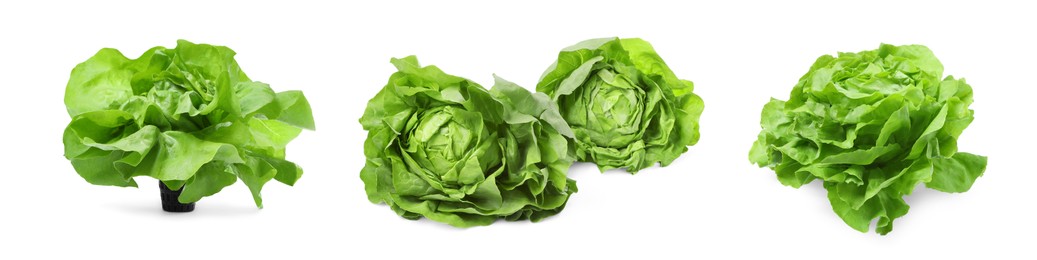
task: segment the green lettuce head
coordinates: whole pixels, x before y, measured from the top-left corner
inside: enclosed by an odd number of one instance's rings
[[[304,129],[315,129],[310,107],[301,91],[289,91],[276,93],[266,84],[250,80],[234,60],[235,53],[227,47],[191,43],[181,40],[174,49],[159,47],[152,48],[136,59],[128,59],[115,49],[102,49],[94,56],[74,68],[66,88],[64,100],[71,120],[64,133],[65,156],[87,182],[98,185],[138,186],[133,177],[148,176],[157,179],[173,190],[183,189],[178,199],[182,203],[191,203],[213,194],[241,179],[251,191],[257,207],[263,207],[260,192],[263,185],[273,179],[292,186],[302,174],[302,168],[284,159],[286,145]]]
[[[545,72],[537,86],[537,90],[545,93],[557,103],[561,113],[574,132],[575,154],[578,160],[595,162],[601,171],[616,168],[624,168],[633,174],[658,162],[665,167],[687,150],[687,146],[695,144],[699,138],[699,117],[703,109],[703,101],[692,92],[694,86],[690,81],[678,79],[658,55],[649,43],[640,39],[625,39],[609,38],[589,40],[564,49],[558,56],[558,60]]]
[[[513,221],[528,219],[535,222],[561,211],[571,194],[577,191],[574,181],[565,176],[574,159],[568,154],[567,138],[573,134],[545,95],[534,94],[512,83],[497,78],[495,86],[489,91],[469,80],[446,74],[434,66],[420,67],[416,58],[412,56],[401,59],[391,59],[398,71],[391,76],[387,85],[370,101],[360,122],[369,133],[365,145],[366,163],[360,174],[369,199],[374,203],[386,203],[399,215],[410,220],[424,217],[458,227],[489,225],[499,218]]]
[[[906,214],[909,208],[902,197],[910,194],[919,183],[943,192],[966,192],[985,170],[987,158],[957,151],[957,138],[973,119],[973,111],[967,107],[974,101],[972,89],[963,79],[942,78],[943,66],[928,48],[918,45],[895,46],[883,44],[879,49],[854,53],[839,53],[838,58],[826,55],[819,58],[793,89],[788,101],[773,100],[764,106],[761,117],[762,130],[748,155],[753,164],[774,169],[781,184],[797,188],[816,179],[822,180],[833,209],[850,227],[866,233],[873,219],[878,218],[876,232],[886,234],[892,230],[893,220]]]

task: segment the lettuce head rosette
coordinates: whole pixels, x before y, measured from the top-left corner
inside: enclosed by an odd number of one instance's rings
[[[545,72],[537,86],[537,90],[546,94],[557,103],[561,114],[574,131],[574,152],[578,160],[596,163],[600,170],[623,168],[632,173],[659,163],[663,166],[668,165],[699,140],[699,118],[704,106],[702,99],[692,92],[693,86],[691,81],[679,79],[663,61],[648,42],[634,38],[629,39],[608,38],[585,41],[565,49],[559,53],[557,61]]]
[[[877,218],[876,232],[886,234],[892,230],[894,219],[905,215],[909,208],[902,197],[910,194],[918,184],[944,192],[966,192],[984,171],[987,161],[986,157],[957,151],[957,138],[973,120],[973,111],[967,107],[973,102],[973,90],[963,79],[943,78],[943,66],[928,48],[920,45],[895,46],[883,44],[878,49],[853,53],[840,53],[835,57],[828,55],[820,57],[793,88],[788,101],[773,99],[765,105],[761,114],[761,131],[749,154],[750,162],[773,169],[782,184],[797,188],[814,180],[822,180],[833,210],[849,227],[867,233],[873,220]]]
[[[301,91],[275,92],[269,85],[249,79],[234,60],[235,52],[226,47],[192,43],[180,40],[175,48],[154,47],[136,59],[129,59],[114,49],[102,49],[89,59],[74,68],[66,88],[64,100],[71,120],[63,134],[64,154],[81,177],[91,184],[117,186],[138,186],[133,177],[146,176],[157,179],[170,189],[182,191],[177,200],[182,203],[191,203],[216,193],[240,179],[250,189],[257,207],[262,207],[261,188],[272,179],[292,186],[300,177],[303,169],[285,159],[286,145],[304,129],[315,129],[310,107]]]
[[[397,69],[383,89],[370,100],[360,122],[368,134],[364,147],[366,163],[360,174],[370,202],[385,203],[400,216],[409,219],[425,218],[459,227],[488,225],[499,219],[537,221],[560,212],[571,194],[577,191],[574,181],[565,176],[574,159],[568,153],[567,139],[572,133],[548,98],[542,94],[534,94],[512,83],[497,78],[495,86],[488,91],[478,84],[463,78],[446,74],[435,66],[421,67],[414,56],[390,60]]]

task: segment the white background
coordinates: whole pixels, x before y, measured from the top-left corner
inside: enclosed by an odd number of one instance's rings
[[[969,5],[934,2],[871,1],[859,3],[762,1],[713,4],[631,1],[555,1],[536,4],[468,2],[449,4],[379,2],[368,4],[346,4],[167,1],[153,3],[84,1],[0,3],[0,175],[0,259],[122,258],[187,259],[286,259],[309,258],[368,259],[629,259],[753,258],[876,259],[880,258],[975,259],[1034,258],[1035,230],[1035,111],[1037,62],[1034,6],[986,2]],[[570,172],[580,188],[561,214],[539,223],[501,221],[491,226],[459,230],[433,221],[405,221],[386,207],[368,203],[358,174],[363,164],[362,143],[366,135],[357,121],[367,103],[394,71],[389,58],[417,54],[422,62],[490,86],[493,72],[531,89],[560,49],[585,39],[612,36],[648,39],[679,77],[693,80],[706,103],[700,143],[667,168],[650,168],[634,176],[615,170],[600,175],[592,165],[576,164]],[[201,201],[193,214],[162,213],[155,181],[141,177],[139,189],[92,186],[81,179],[62,155],[61,134],[69,119],[61,99],[70,70],[103,47],[114,47],[133,58],[157,44],[172,47],[179,38],[231,47],[238,52],[237,61],[253,79],[268,83],[278,90],[303,89],[312,105],[319,131],[307,132],[290,145],[288,158],[307,169],[295,188],[272,182],[263,189],[266,209],[258,210],[241,182]],[[771,170],[757,168],[747,161],[747,152],[759,129],[759,111],[771,96],[786,100],[789,90],[819,55],[874,49],[881,43],[928,45],[944,64],[947,74],[965,78],[974,86],[976,119],[959,140],[960,150],[990,156],[986,173],[967,194],[945,194],[920,187],[907,199],[911,212],[898,220],[889,236],[853,231],[832,212],[819,181],[798,190],[780,185]]]

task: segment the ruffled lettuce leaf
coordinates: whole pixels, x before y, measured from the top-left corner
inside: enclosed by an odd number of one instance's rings
[[[836,57],[826,55],[819,58],[793,89],[788,101],[774,99],[764,106],[761,116],[761,131],[749,154],[750,161],[760,166],[774,169],[781,184],[797,188],[817,179],[822,180],[834,211],[851,227],[867,233],[873,220],[877,219],[876,232],[884,235],[892,230],[894,220],[905,215],[909,208],[902,197],[910,194],[918,184],[924,183],[927,187],[946,192],[966,192],[985,170],[987,157],[957,151],[957,139],[973,119],[973,111],[967,107],[973,102],[972,88],[962,79],[942,78],[943,66],[928,48],[920,45],[897,46],[882,44],[879,49],[854,53],[841,53]]]
[[[216,193],[240,179],[250,188],[257,207],[262,207],[261,188],[267,181],[274,179],[292,186],[302,174],[302,168],[284,159],[287,144],[304,130],[315,128],[309,103],[300,91],[275,92],[267,84],[250,80],[234,60],[235,53],[227,47],[191,43],[181,40],[174,49],[159,47],[152,48],[136,59],[129,59],[114,49],[103,49],[73,69],[65,93],[66,108],[72,119],[64,132],[65,157],[70,160],[76,171],[90,184],[137,187],[134,177],[149,176],[161,181],[174,190],[182,189],[179,202],[191,203]]]

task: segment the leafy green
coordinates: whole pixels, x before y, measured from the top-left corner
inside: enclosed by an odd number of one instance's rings
[[[572,132],[546,96],[539,93],[535,94],[497,77],[495,86],[489,91],[469,80],[447,74],[434,66],[420,67],[416,56],[390,60],[399,71],[392,74],[386,86],[371,100],[359,121],[369,133],[365,145],[366,163],[360,174],[371,203],[385,203],[400,216],[409,219],[426,218],[459,227],[488,225],[500,218],[512,221],[528,219],[535,222],[561,211],[571,194],[577,191],[575,181],[567,178],[566,173],[574,160],[568,153],[567,137],[572,137]]]
[[[65,102],[71,121],[64,132],[65,157],[70,160],[75,169],[87,182],[98,185],[138,186],[133,177],[148,176],[158,179],[174,190],[183,189],[178,201],[188,204],[214,194],[239,179],[243,180],[252,192],[257,207],[262,207],[261,188],[271,178],[292,186],[302,173],[301,167],[284,160],[286,145],[304,129],[315,129],[308,100],[298,91],[274,92],[267,84],[250,80],[234,61],[235,52],[226,47],[192,43],[180,40],[174,49],[159,47],[152,48],[136,59],[129,59],[114,49],[103,49],[73,69],[65,93]]]
[[[546,93],[558,104],[561,114],[573,129],[576,156],[579,161],[588,161],[596,163],[601,171],[617,168],[624,168],[633,174],[658,162],[664,167],[688,150],[687,146],[694,145],[699,139],[699,118],[704,106],[702,99],[692,92],[693,86],[691,81],[678,79],[647,41],[634,38],[629,39],[608,38],[585,41],[565,49],[559,54],[556,62],[545,72],[537,86],[537,91]]]
[[[822,180],[834,211],[850,226],[862,232],[867,232],[873,219],[878,218],[876,232],[884,235],[891,231],[893,220],[906,214],[909,208],[902,198],[910,194],[919,183],[943,192],[966,192],[984,171],[988,160],[984,157],[957,151],[957,138],[973,120],[973,111],[967,108],[973,101],[972,88],[962,80],[949,76],[942,79],[943,66],[928,48],[920,45],[897,46],[882,44],[879,49],[854,53],[839,53],[838,58],[826,55],[819,58],[793,89],[788,101],[772,100],[764,106],[761,116],[761,131],[749,154],[749,160],[760,166],[774,169],[780,183],[797,188],[816,179]]]

